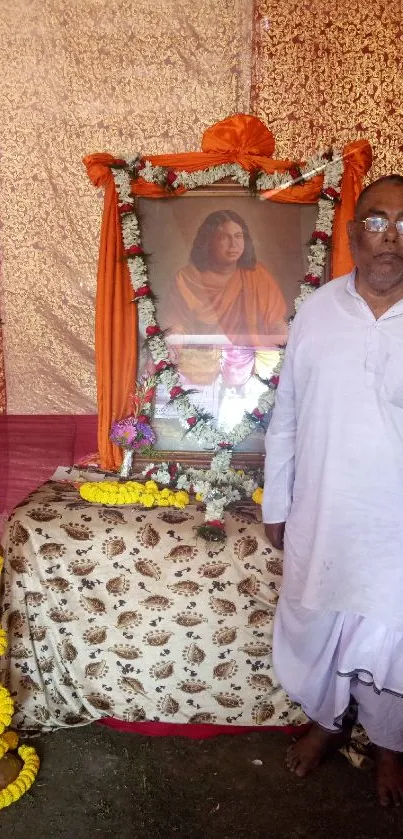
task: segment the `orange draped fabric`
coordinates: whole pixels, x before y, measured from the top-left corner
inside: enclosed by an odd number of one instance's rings
[[[170,295],[171,312],[166,320],[172,324],[172,331],[187,334],[210,333],[220,333],[232,339],[235,343],[244,342],[253,337],[251,342],[254,346],[256,338],[265,336],[266,346],[269,331],[275,327],[281,330],[282,337],[287,333],[284,321],[286,313],[286,304],[280,289],[276,282],[267,269],[258,262],[253,269],[236,268],[230,276],[219,274],[211,270],[200,271],[191,263],[178,272]]]
[[[128,396],[133,389],[137,360],[137,317],[135,307],[131,302],[133,296],[127,264],[124,259],[123,247],[114,180],[110,167],[115,159],[109,154],[95,154],[84,159],[88,174],[94,186],[105,188],[104,210],[101,230],[97,285],[95,337],[98,411],[98,443],[103,469],[118,469],[121,462],[121,450],[109,441],[111,423],[125,414],[128,407]]]
[[[372,161],[372,151],[368,142],[361,140],[346,145],[343,150],[344,168],[341,189],[341,201],[336,210],[333,229],[332,272],[332,278],[340,276],[352,270],[353,262],[349,248],[347,229],[347,222],[353,218],[356,200],[362,188],[363,179],[371,167]]]
[[[137,325],[135,307],[130,304],[132,293],[127,266],[123,261],[123,249],[114,183],[110,168],[117,159],[107,154],[92,154],[83,159],[93,185],[105,187],[105,199],[100,244],[96,314],[96,363],[99,423],[98,440],[102,466],[106,469],[116,469],[121,461],[121,452],[109,442],[110,427],[113,420],[124,415],[127,408],[128,395],[134,386],[136,371],[137,347]],[[291,160],[275,160],[271,158],[274,148],[274,136],[256,116],[237,114],[205,130],[202,142],[202,151],[179,154],[146,156],[152,164],[179,170],[193,171],[224,163],[237,162],[249,171],[261,169],[267,173],[282,172],[299,163]],[[336,212],[332,254],[332,276],[337,276],[350,270],[352,266],[345,229],[346,220],[352,218],[355,202],[361,188],[362,179],[371,165],[371,148],[365,140],[347,145],[343,152],[345,167],[342,183],[341,202]],[[319,174],[304,184],[270,194],[270,200],[306,203],[314,203],[318,200],[323,180]],[[163,188],[138,178],[132,185],[135,194],[151,197],[167,197]]]

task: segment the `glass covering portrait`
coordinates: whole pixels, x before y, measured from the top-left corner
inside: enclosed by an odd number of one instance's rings
[[[144,251],[148,254],[148,273],[156,298],[160,325],[164,329],[172,358],[178,366],[182,387],[193,390],[192,399],[197,407],[205,409],[224,430],[230,431],[241,419],[245,411],[253,411],[279,359],[279,347],[286,345],[289,319],[292,316],[301,281],[308,269],[307,258],[311,234],[315,224],[317,208],[308,204],[277,204],[257,201],[244,189],[224,185],[220,188],[192,192],[179,201],[139,198],[138,205]],[[197,442],[185,435],[166,387],[162,383],[157,388],[154,422],[159,448],[169,450],[198,450]],[[240,450],[256,452],[263,450],[263,436],[256,430],[241,444]],[[140,373],[153,372],[153,363],[146,342],[140,344]]]

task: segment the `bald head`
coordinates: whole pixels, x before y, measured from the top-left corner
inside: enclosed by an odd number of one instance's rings
[[[384,186],[386,189],[390,186],[399,186],[403,188],[403,176],[398,174],[391,174],[389,175],[383,176],[377,179],[364,188],[357,199],[354,218],[360,220],[362,216],[362,210],[364,206],[367,206],[367,202],[370,200],[372,191],[376,190],[380,186]]]

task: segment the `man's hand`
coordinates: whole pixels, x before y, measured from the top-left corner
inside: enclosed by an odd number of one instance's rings
[[[264,524],[266,536],[274,548],[282,550],[284,545],[284,541],[285,522],[277,523]]]

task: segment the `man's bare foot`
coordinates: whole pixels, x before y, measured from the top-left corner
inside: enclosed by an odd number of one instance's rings
[[[380,804],[385,807],[390,806],[399,806],[403,804],[403,755],[399,753],[383,748],[376,746],[375,751],[376,781],[376,787],[378,799]]]
[[[314,722],[308,732],[289,747],[287,751],[286,764],[290,771],[300,777],[304,777],[314,770],[322,761],[329,752],[337,749],[344,745],[347,738],[345,732],[330,732],[323,729]]]

